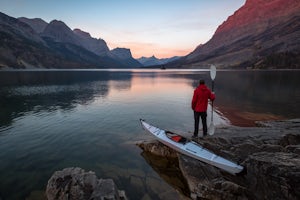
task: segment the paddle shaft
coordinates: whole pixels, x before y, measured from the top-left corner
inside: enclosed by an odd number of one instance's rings
[[[209,135],[213,135],[215,130],[213,122],[213,101],[211,101],[211,121],[210,126],[208,131]],[[210,71],[210,75],[212,82],[212,92],[214,92],[214,80],[216,76],[216,67],[213,65],[211,65]]]
[[[211,113],[211,124],[213,121],[213,102],[215,101],[212,101],[211,104],[212,109],[210,110],[212,110]],[[214,80],[212,80],[212,92],[214,92]]]

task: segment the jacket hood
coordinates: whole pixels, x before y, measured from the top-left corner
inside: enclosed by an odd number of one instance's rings
[[[208,90],[207,86],[205,85],[200,85],[199,84],[198,89],[203,90]]]

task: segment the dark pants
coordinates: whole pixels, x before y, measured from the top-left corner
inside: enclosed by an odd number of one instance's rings
[[[203,136],[206,136],[207,134],[207,122],[206,117],[207,119],[207,113],[205,112],[198,112],[194,111],[194,120],[195,124],[194,128],[195,126],[194,131],[194,136],[198,136],[199,124],[199,120],[201,116],[201,118],[203,129]]]

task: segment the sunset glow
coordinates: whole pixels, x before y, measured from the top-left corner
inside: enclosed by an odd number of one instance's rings
[[[245,0],[226,1],[216,0],[207,1],[205,0],[191,0],[187,1],[175,0],[166,0],[162,1],[156,0],[149,1],[137,0],[124,1],[120,0],[114,0],[110,1],[98,0],[85,1],[81,0],[75,1],[64,1],[54,0],[50,1],[30,0],[0,0],[1,12],[14,17],[41,18],[48,23],[55,19],[63,21],[72,29],[77,28],[90,33],[92,37],[104,39],[110,49],[118,47],[126,48],[130,49],[134,58],[138,58],[142,56],[149,57],[153,55],[159,58],[164,58],[174,56],[182,56],[186,55],[192,51],[200,44],[204,44],[211,38],[218,26],[244,4]]]

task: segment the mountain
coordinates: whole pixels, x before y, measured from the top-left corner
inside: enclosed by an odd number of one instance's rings
[[[156,58],[154,55],[151,57],[142,57],[138,59],[137,60],[144,66],[152,66],[163,65],[170,62],[174,61],[180,58],[179,56],[175,56],[170,58],[166,58],[160,59]]]
[[[34,41],[35,42],[39,43],[43,43],[43,41],[38,34],[34,31],[33,31],[31,27],[24,23],[14,18],[8,16],[0,12],[0,28],[2,35],[9,34],[10,32],[15,35],[19,34],[23,36],[25,39],[29,39]]]
[[[63,33],[70,34],[69,30],[60,22],[56,22],[63,31],[58,35],[59,37],[55,38],[57,33],[48,31],[54,35],[48,35],[45,37],[41,36],[27,24],[15,18],[6,15],[0,12],[0,68],[75,68],[89,68],[126,67],[121,63],[111,58],[105,57],[100,57],[82,47],[76,45],[71,43],[64,43],[68,41],[74,42],[66,38]],[[47,31],[47,27],[53,24],[49,23],[43,32]]]
[[[56,20],[51,21],[49,24],[42,20],[37,18],[35,19],[21,18],[17,19],[6,15],[0,12],[0,69],[3,68],[119,68],[138,67],[142,65],[132,58],[120,59],[109,50],[104,40],[92,38],[89,33],[76,29],[73,32],[64,22]]]
[[[21,17],[17,19],[29,25],[32,29],[38,33],[42,33],[45,29],[48,24],[48,23],[43,20],[39,18],[29,19],[30,18]]]
[[[51,21],[50,24],[47,23],[41,19],[37,18],[31,19],[23,17],[19,18],[17,18],[21,21],[26,23],[32,27],[35,31],[44,37],[48,37],[51,38],[56,41],[59,42],[69,43],[81,46],[94,53],[97,55],[102,56],[108,56],[110,51],[105,41],[101,39],[96,39],[91,37],[90,34],[79,29],[75,29],[72,31],[64,22],[55,20]]]
[[[181,65],[185,67],[202,66],[204,67],[212,63],[216,64],[219,68],[230,68],[234,67],[245,68],[300,68],[300,4],[299,0],[247,0],[243,6],[218,27],[213,36],[208,42],[203,45],[198,46],[195,50],[185,57],[176,62],[172,63],[173,68]]]
[[[43,37],[51,38],[53,41],[63,43],[68,43],[73,44],[79,46],[81,46],[81,44],[78,38],[73,32],[64,22],[56,20],[53,20],[47,25],[41,35]]]
[[[139,67],[143,66],[139,61],[135,60],[132,56],[130,49],[124,48],[116,48],[112,50],[111,49],[111,53],[112,57],[117,59],[118,60],[122,61],[122,62],[127,64],[129,68],[130,67]]]
[[[100,56],[108,56],[110,55],[110,51],[106,43],[103,39],[100,39],[92,38],[89,33],[83,31],[79,29],[75,29],[74,28],[73,33],[78,36],[78,39],[82,46],[88,50]]]
[[[44,66],[44,61],[42,58],[46,59],[50,59],[54,56],[51,51],[47,52],[46,42],[28,25],[14,18],[8,16],[0,12],[0,67],[11,67],[15,68],[30,67],[31,65]],[[46,53],[47,56],[42,55]]]

